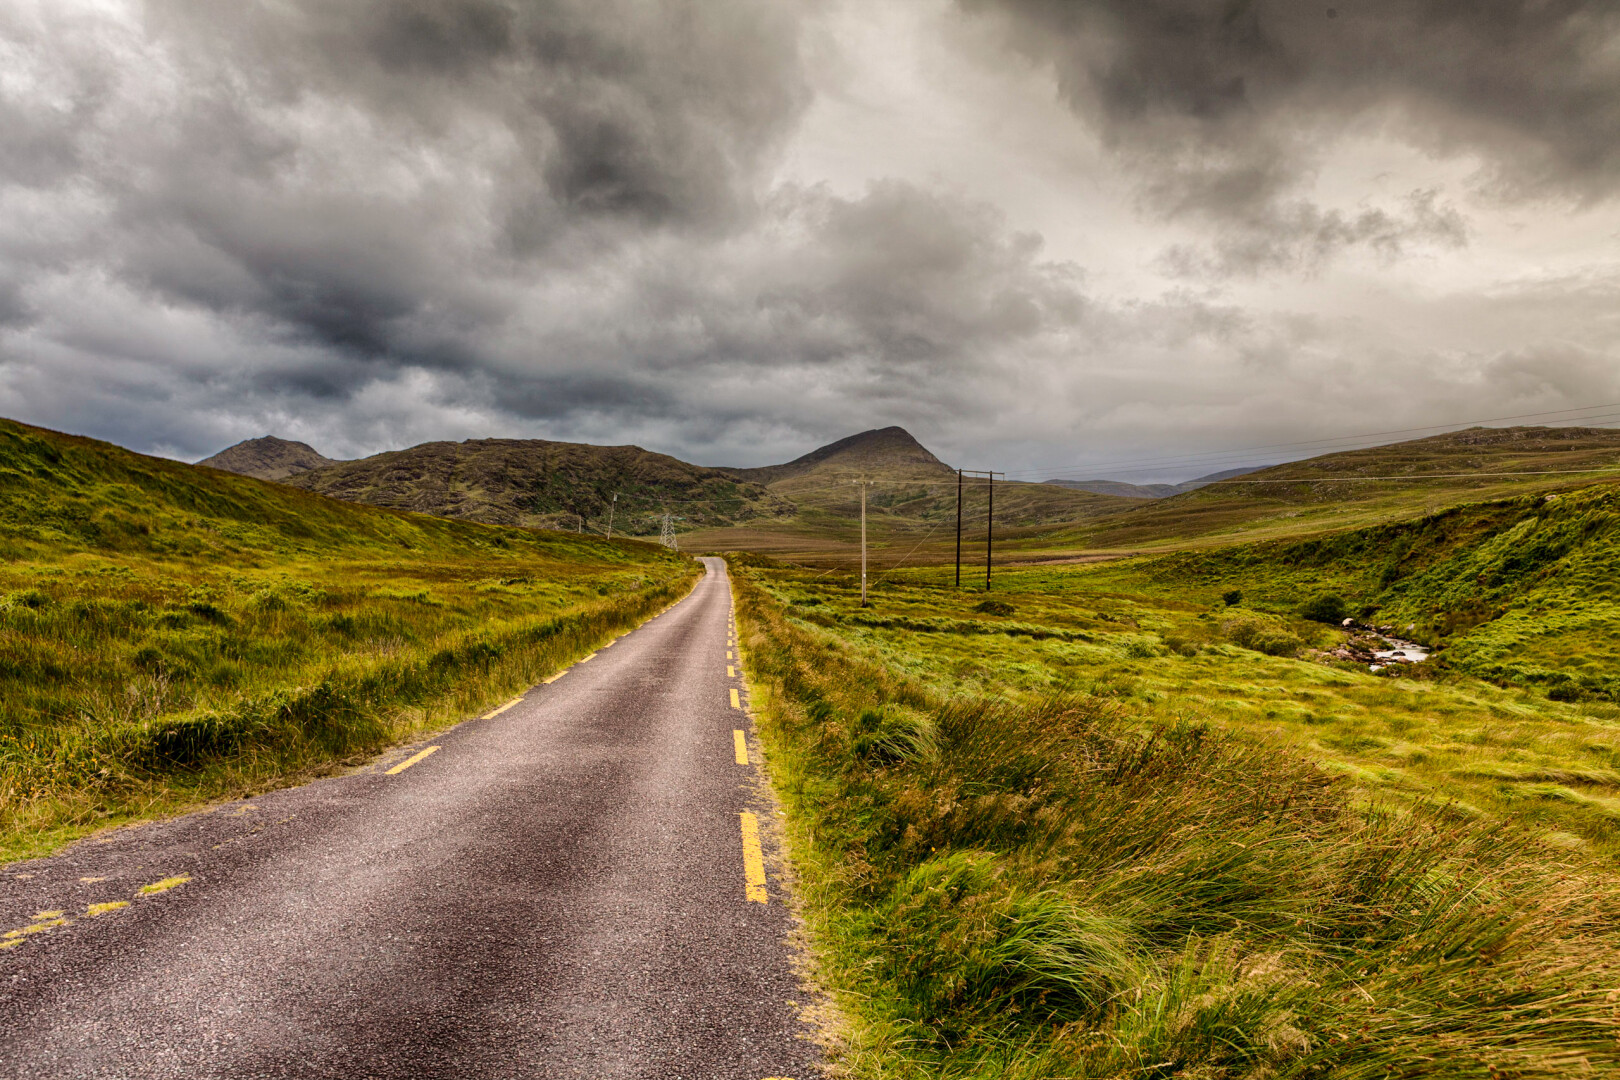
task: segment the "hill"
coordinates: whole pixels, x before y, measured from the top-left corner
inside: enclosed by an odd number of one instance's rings
[[[1050,479],[1043,482],[1051,485],[1128,498],[1154,499],[1165,498],[1197,489],[1212,483],[1245,475],[1263,468],[1259,466],[1246,466],[1216,472],[1183,483],[1138,485],[1126,482],[1101,479],[1084,480]]]
[[[1455,504],[1506,497],[1520,492],[1576,488],[1620,470],[1620,430],[1573,427],[1477,428],[1377,447],[1340,452],[1263,469],[1236,478],[1211,482],[1196,490],[1149,503],[1136,502],[1126,511],[1047,542],[1085,550],[1159,549],[1342,530],[1423,515]]]
[[[401,737],[474,714],[629,626],[677,596],[693,564],[656,545],[496,527],[349,504],[232,473],[140,455],[111,445],[0,419],[0,860],[94,827],[276,782],[290,774],[381,749]]]
[[[658,535],[663,512],[675,514],[686,528],[725,525],[790,514],[793,506],[768,492],[762,484],[741,479],[727,471],[697,466],[634,446],[601,446],[540,440],[486,439],[460,442],[434,442],[289,476],[287,483],[339,499],[423,513],[504,525],[604,532],[612,515],[614,532],[630,535]]]
[[[849,559],[859,534],[861,481],[867,481],[868,539],[873,548],[892,560],[891,548],[910,549],[914,555],[937,560],[946,537],[954,535],[958,492],[957,473],[898,426],[858,433],[812,451],[783,465],[751,469],[727,469],[731,475],[764,483],[771,494],[789,502],[796,510],[791,516],[738,528],[703,530],[689,542],[714,550],[750,550],[802,559],[843,561]],[[993,488],[997,535],[1007,539],[1073,525],[1129,507],[1130,500],[1038,484],[998,481]],[[963,514],[969,544],[981,544],[990,494],[984,479],[967,479],[963,489]]]
[[[279,481],[295,475],[340,463],[320,454],[305,443],[266,436],[260,438],[243,441],[197,463],[203,466],[266,480]]]

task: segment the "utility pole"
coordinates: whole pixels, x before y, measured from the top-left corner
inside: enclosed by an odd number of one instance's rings
[[[991,583],[993,524],[993,495],[994,475],[993,471],[988,478],[987,536],[986,541],[986,591],[990,591]]]
[[[662,515],[660,542],[663,546],[673,549],[678,550],[678,546],[673,527],[673,519],[667,511]]]
[[[860,483],[861,491],[861,605],[864,609],[867,605],[867,548],[866,525],[866,483],[863,479]]]
[[[957,551],[956,560],[956,588],[961,589],[961,555],[963,492],[963,477],[986,478],[989,496],[988,501],[986,551],[986,591],[990,588],[993,547],[993,489],[994,481],[997,476],[1005,477],[1005,473],[991,471],[958,469]]]
[[[956,549],[955,572],[955,588],[960,591],[961,583],[961,551],[962,529],[963,489],[963,474],[961,469],[957,469],[958,477],[956,515]]]
[[[612,533],[612,527],[618,492],[615,492],[610,503],[610,515],[606,533],[606,538],[610,540]]]

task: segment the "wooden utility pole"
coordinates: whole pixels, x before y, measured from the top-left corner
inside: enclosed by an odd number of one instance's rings
[[[861,480],[861,607],[866,607],[868,602],[867,593],[867,547],[866,524],[866,482]]]
[[[616,508],[617,492],[615,492],[610,503],[610,515],[607,529],[606,538],[610,540],[614,515],[614,511]]]
[[[961,468],[957,470],[958,476],[956,517],[956,548],[955,587],[960,591],[961,583],[961,551],[962,529],[963,489],[963,476]]]

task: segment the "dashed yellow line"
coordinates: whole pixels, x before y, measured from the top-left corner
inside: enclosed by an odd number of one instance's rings
[[[726,659],[730,660],[734,659],[733,652],[728,649],[726,653]]]
[[[740,765],[748,765],[748,756],[744,732],[739,729],[734,729],[734,752],[735,762]]]
[[[768,904],[765,873],[757,819],[753,813],[741,812],[740,818],[747,901]]]
[[[729,689],[730,704],[733,709],[741,709],[741,706],[738,689],[734,688]]]
[[[436,745],[426,748],[402,762],[386,771],[386,775],[396,775],[418,763],[441,748]]]
[[[525,699],[520,694],[519,696],[489,712],[480,718],[486,720],[494,718],[514,707]]]
[[[143,886],[137,891],[137,895],[144,896],[159,894],[188,883],[192,880],[189,875],[176,875]]]
[[[735,668],[731,665],[727,665],[727,676],[730,678],[736,678]]]

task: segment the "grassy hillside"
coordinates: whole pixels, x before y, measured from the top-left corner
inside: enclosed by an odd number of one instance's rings
[[[130,453],[110,445],[0,420],[0,739],[0,857],[34,851],[90,827],[261,785],[307,769],[368,754],[416,730],[464,718],[493,698],[509,694],[674,599],[695,571],[691,563],[653,545],[515,530],[349,505],[282,486]]]
[[[666,511],[681,518],[681,528],[726,525],[790,513],[792,507],[756,484],[632,446],[607,447],[537,440],[484,439],[458,443],[438,442],[336,464],[287,478],[289,484],[347,501],[494,524],[605,532],[613,494],[618,493],[617,507],[612,510],[615,534],[658,536],[660,515]]]
[[[1610,483],[1548,495],[1528,495],[1465,506],[1412,520],[1301,541],[1279,541],[1184,553],[1118,565],[1098,572],[1092,580],[1214,603],[1232,589],[1242,593],[1245,606],[1288,613],[1323,593],[1343,600],[1347,615],[1399,626],[1404,636],[1436,646],[1436,665],[1573,699],[1584,697],[1620,702],[1620,657],[1613,646],[1620,640],[1620,485]]]
[[[1152,550],[1356,528],[1396,518],[1413,517],[1457,504],[1500,497],[1524,491],[1584,485],[1620,469],[1620,431],[1585,428],[1479,428],[1395,444],[1328,455],[1269,468],[1158,501],[1136,505],[1121,514],[1042,541],[1045,546],[1087,549]]]
[[[914,571],[882,584],[865,610],[845,575],[735,563],[743,655],[775,785],[784,798],[808,919],[826,973],[852,1021],[846,1065],[854,1077],[1549,1077],[1620,1070],[1620,1023],[1607,999],[1620,953],[1613,860],[1620,847],[1620,710],[1606,703],[1570,703],[1457,675],[1434,680],[1312,660],[1308,644],[1328,645],[1336,633],[1324,624],[1180,596],[1173,583],[1143,591],[1084,567],[1012,571],[993,594],[949,590],[939,570]]]

